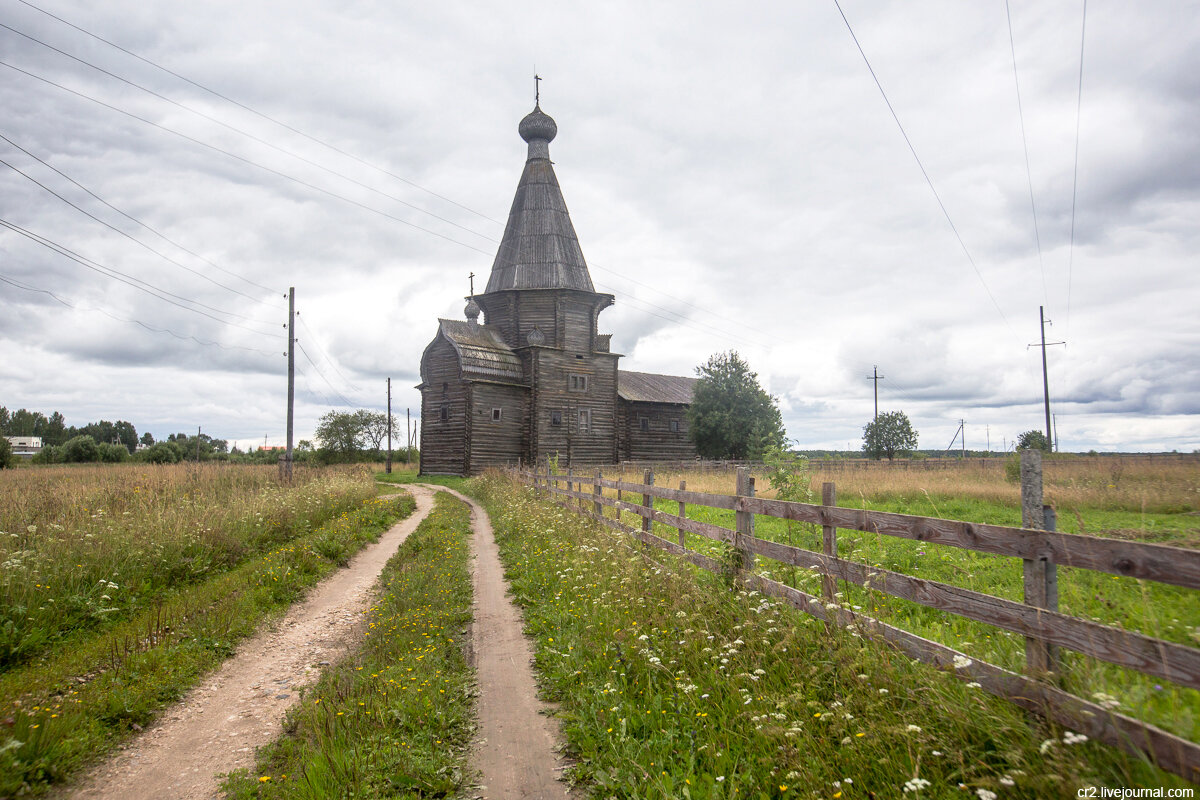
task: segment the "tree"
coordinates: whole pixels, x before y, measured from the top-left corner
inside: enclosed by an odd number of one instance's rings
[[[699,455],[708,458],[746,459],[759,458],[768,447],[785,445],[786,439],[782,418],[775,399],[761,388],[757,376],[734,350],[711,356],[705,365],[696,368],[699,378],[694,388],[692,402],[688,410],[689,427]]]
[[[917,447],[918,437],[906,415],[902,411],[882,413],[864,428],[864,440],[863,449],[869,457],[879,459],[886,456],[890,462],[896,454],[907,455]]]
[[[9,468],[12,464],[13,458],[13,454],[11,442],[4,436],[0,434],[0,469]]]
[[[365,441],[371,444],[371,449],[375,451],[382,450],[383,442],[386,438],[388,430],[388,418],[385,412],[371,412],[364,409],[355,412],[355,416],[360,426],[361,436]]]
[[[331,411],[322,417],[315,431],[315,435],[323,450],[331,456],[331,460],[352,460],[361,446],[363,437],[361,423],[356,413]]]
[[[149,431],[143,433],[140,439],[140,443],[148,447],[154,445],[155,441],[154,437]]]
[[[1032,449],[1041,450],[1047,452],[1051,451],[1050,443],[1043,432],[1039,430],[1029,430],[1019,435],[1016,446],[1018,450]]]

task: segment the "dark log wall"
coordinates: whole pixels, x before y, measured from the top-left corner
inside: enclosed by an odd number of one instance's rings
[[[471,440],[469,446],[469,473],[475,474],[489,467],[515,464],[527,449],[526,434],[528,427],[527,404],[529,393],[524,387],[478,382],[470,384]],[[494,410],[499,410],[500,420],[494,420]]]
[[[686,406],[665,403],[632,402],[621,400],[619,404],[620,431],[619,456],[620,460],[659,460],[690,459],[696,456],[695,446],[688,435]],[[677,423],[678,431],[672,431],[670,425],[673,421]],[[646,420],[646,430],[642,429],[642,419]]]
[[[593,349],[592,340],[593,303],[586,303],[565,299],[560,302],[559,321],[561,328],[559,340],[565,349],[580,352],[589,352]]]
[[[561,467],[613,463],[616,458],[616,355],[546,349],[538,350],[535,359],[537,369],[532,456],[539,461],[558,454]],[[571,375],[587,379],[587,389],[572,388]],[[590,417],[585,431],[580,421],[580,411],[587,411]],[[555,424],[556,412],[560,421]]]
[[[420,447],[421,453],[420,474],[465,474],[466,443],[469,429],[467,413],[467,387],[461,378],[456,355],[451,344],[439,336],[426,352],[422,366],[422,399]],[[446,411],[447,420],[442,419],[442,408]]]

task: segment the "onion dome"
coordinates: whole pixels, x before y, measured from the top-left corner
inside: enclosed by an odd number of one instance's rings
[[[464,310],[464,313],[468,321],[472,323],[477,323],[481,310],[480,306],[476,302],[473,295],[469,300]]]
[[[554,139],[557,133],[557,126],[553,118],[541,111],[540,106],[535,106],[534,110],[524,117],[519,124],[518,131],[522,139],[531,144],[536,140],[548,143]]]

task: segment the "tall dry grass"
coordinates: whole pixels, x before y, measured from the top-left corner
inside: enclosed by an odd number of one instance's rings
[[[1062,509],[1089,509],[1143,513],[1179,514],[1200,511],[1200,459],[1184,458],[1165,460],[1133,456],[1086,456],[1054,455],[1044,459],[1044,500]],[[819,498],[822,482],[834,481],[841,498],[860,497],[880,501],[927,494],[933,497],[971,499],[989,503],[1020,505],[1020,490],[1016,479],[1016,463],[1012,457],[942,462],[926,465],[921,462],[848,462],[837,467],[817,465],[811,473],[810,487],[813,498]],[[655,484],[677,488],[680,480],[686,480],[688,490],[718,494],[734,494],[735,469],[682,469],[674,466],[655,471]],[[623,475],[625,480],[638,483],[644,478],[642,469],[611,467],[605,469],[605,478]],[[758,479],[756,490],[759,495],[774,497],[769,481]]]
[[[375,493],[369,472],[299,470],[292,486],[279,483],[275,467],[219,465],[107,465],[10,470],[0,473],[0,670],[31,657],[76,629],[101,626],[179,585],[191,583],[232,567],[251,554],[269,549],[365,501]]]

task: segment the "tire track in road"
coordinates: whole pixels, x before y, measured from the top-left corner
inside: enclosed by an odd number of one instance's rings
[[[489,516],[474,500],[451,490],[446,490],[471,506],[475,562],[473,571],[474,595],[473,651],[478,683],[477,714],[478,726],[471,765],[482,775],[476,796],[489,800],[514,800],[518,798],[559,798],[570,795],[566,785],[557,779],[565,763],[556,754],[557,724],[549,714],[550,706],[539,699],[532,664],[534,651],[523,633],[522,615],[507,594],[508,588]]]
[[[60,794],[73,800],[208,800],[219,796],[219,776],[234,770],[254,767],[255,749],[279,737],[287,710],[300,701],[298,689],[315,681],[323,667],[335,662],[359,644],[374,585],[389,558],[432,509],[434,496],[428,487],[408,487],[416,500],[416,510],[357,553],[347,565],[316,586],[305,599],[292,607],[282,620],[247,639],[227,661],[144,732]]]

